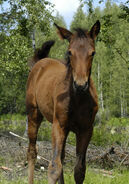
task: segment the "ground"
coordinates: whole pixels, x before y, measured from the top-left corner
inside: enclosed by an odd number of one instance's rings
[[[126,177],[124,178],[129,177],[129,148],[123,148],[117,145],[112,145],[104,148],[100,147],[90,144],[88,149],[87,156],[87,164],[88,166],[87,177],[89,176],[88,182],[92,184],[89,180],[91,180],[91,177],[95,177],[99,179],[105,177],[112,183],[117,184],[115,178],[122,177],[123,170]],[[0,132],[0,184],[12,183],[20,184],[27,183],[27,161],[26,154],[28,145],[28,141],[10,134],[8,130],[4,132]],[[51,143],[47,141],[38,141],[37,144],[38,152],[38,156],[35,171],[35,179],[37,184],[42,183],[47,183],[47,171],[49,160],[51,160]],[[66,174],[65,177],[67,184],[73,182],[73,177],[70,181],[67,175],[73,175],[73,171],[75,160],[75,146],[68,144],[66,146],[66,158],[64,164],[64,170]],[[114,168],[118,168],[118,173],[117,177],[114,173]],[[129,184],[129,180],[125,181],[122,179],[125,183],[122,184]],[[102,182],[106,183],[104,178]],[[97,184],[95,181],[92,183]],[[120,180],[117,182],[120,183]],[[97,182],[100,183],[100,181]]]

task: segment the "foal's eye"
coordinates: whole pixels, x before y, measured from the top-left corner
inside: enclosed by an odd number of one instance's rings
[[[93,57],[96,53],[94,50],[91,55]]]
[[[68,55],[71,56],[72,56],[72,55],[71,51],[68,51]]]

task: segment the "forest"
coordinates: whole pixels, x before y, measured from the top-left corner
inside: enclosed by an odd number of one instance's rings
[[[64,59],[67,48],[67,42],[61,42],[56,34],[56,30],[53,24],[55,22],[60,25],[66,27],[66,24],[62,16],[57,13],[55,17],[51,15],[54,10],[54,6],[49,2],[44,0],[42,1],[37,0],[23,1],[11,0],[7,2],[10,4],[7,12],[3,5],[7,1],[0,1],[1,8],[0,19],[0,94],[0,114],[16,113],[23,114],[26,112],[25,105],[25,92],[28,70],[27,60],[33,55],[34,47],[39,48],[42,44],[45,40],[53,39],[57,41],[51,52],[50,57]],[[96,55],[93,62],[92,75],[97,89],[99,100],[99,118],[122,117],[128,117],[129,113],[129,39],[129,11],[128,2],[117,5],[113,1],[107,0],[103,9],[98,8],[93,8],[93,0],[87,1],[81,1],[80,5],[75,13],[69,29],[73,30],[78,27],[90,29],[92,24],[94,24],[96,20],[100,20],[101,24],[101,31],[96,42]]]
[[[26,113],[25,104],[25,93],[27,77],[29,72],[27,62],[29,58],[33,55],[35,48],[41,47],[42,43],[47,40],[54,39],[56,43],[50,54],[50,57],[64,59],[67,48],[67,42],[61,42],[56,34],[56,30],[53,24],[55,22],[60,25],[66,27],[66,24],[62,16],[57,12],[55,16],[53,16],[54,7],[53,4],[45,0],[40,1],[40,0],[19,1],[15,0],[5,1],[7,0],[1,0],[0,3],[1,7],[0,18],[0,88],[0,114],[11,114],[15,113],[24,114]],[[100,122],[103,119],[109,119],[112,117],[129,117],[129,41],[129,13],[128,0],[118,5],[113,1],[109,0],[105,1],[105,6],[102,8],[99,7],[93,8],[93,0],[87,1],[80,1],[80,5],[75,13],[69,29],[73,30],[78,27],[90,29],[92,25],[96,20],[100,20],[101,24],[101,31],[96,42],[96,53],[93,64],[92,73],[92,78],[93,78],[97,89],[99,100],[99,110],[98,117]],[[6,9],[4,5],[7,1],[10,7]]]
[[[55,6],[49,0],[0,0],[0,184],[20,184],[27,183],[27,165],[26,152],[28,145],[28,141],[25,136],[26,112],[25,98],[26,94],[26,84],[29,72],[28,62],[33,55],[35,50],[41,47],[44,42],[50,40],[55,40],[55,44],[52,48],[49,55],[50,57],[65,60],[68,42],[59,40],[54,23],[73,31],[77,28],[82,28],[90,30],[92,25],[98,20],[101,22],[101,29],[96,41],[96,52],[92,66],[92,75],[97,91],[99,103],[99,110],[96,117],[94,125],[94,131],[91,142],[88,148],[86,184],[129,184],[129,118],[129,30],[129,1],[109,0],[97,0],[98,6],[94,7],[95,0],[78,0],[80,4],[73,17],[69,28],[63,17],[55,10]],[[39,156],[37,160],[35,172],[36,178],[35,183],[47,183],[47,175],[48,163],[51,158],[51,148],[50,144],[51,138],[51,126],[45,119],[41,125],[38,136]],[[73,133],[70,133],[67,142],[65,169],[65,179],[68,183],[74,183],[73,177],[69,177],[73,171],[72,167],[75,163],[75,137]]]

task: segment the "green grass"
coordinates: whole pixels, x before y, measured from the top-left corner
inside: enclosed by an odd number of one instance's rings
[[[89,170],[87,173],[87,177],[85,182],[84,183],[84,184],[88,183],[86,184],[129,184],[129,171],[125,170],[127,171],[123,171],[123,174],[121,174],[117,171],[114,171],[112,177],[114,178],[111,178],[109,174],[109,176],[104,176],[103,174],[99,173],[94,173],[94,172]]]
[[[88,167],[85,182],[84,180],[84,184],[129,184],[129,171],[125,170],[124,169],[122,173],[119,173],[116,169],[110,177],[110,175],[106,176],[105,176],[100,172],[99,174],[99,172],[97,173],[92,169]],[[13,181],[9,180],[9,181],[6,179],[0,177],[0,184],[27,184],[27,178],[24,177],[16,179],[17,180],[11,180]],[[64,175],[65,179],[65,183],[68,184],[74,184],[75,182],[74,183],[73,173],[67,171],[67,174]],[[45,179],[41,179],[39,180],[35,179],[35,184],[48,184],[47,180]]]
[[[105,121],[105,122],[101,124],[97,124],[94,128],[93,137],[92,135],[91,143],[97,146],[105,146],[109,145],[116,144],[127,146],[129,146],[129,119],[125,118],[113,118],[108,121]],[[23,116],[19,114],[15,114],[11,115],[12,114],[6,114],[8,115],[4,115],[0,116],[0,131],[13,131],[14,133],[18,133],[19,135],[23,135],[25,130],[26,122],[26,116]],[[44,140],[45,141],[51,141],[51,123],[50,123],[47,121],[43,121],[41,124],[38,134],[38,140],[40,141]],[[68,137],[67,142],[72,145],[75,145],[75,136],[71,131]]]
[[[23,135],[23,134],[25,130],[25,128],[26,116],[24,116],[20,114],[4,114],[6,115],[1,115],[0,118],[0,132],[7,132],[12,131],[21,135]]]
[[[0,116],[0,121],[17,121],[26,120],[26,116],[24,114],[24,116],[20,114],[4,114]]]

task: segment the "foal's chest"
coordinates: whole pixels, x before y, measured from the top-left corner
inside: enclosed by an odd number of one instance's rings
[[[82,130],[80,129],[84,130],[82,129],[87,129],[91,126],[95,104],[91,96],[89,94],[88,96],[83,98],[83,97],[79,99],[75,99],[75,101],[72,99],[69,110],[68,121],[69,126],[70,130],[74,132],[79,129]]]

